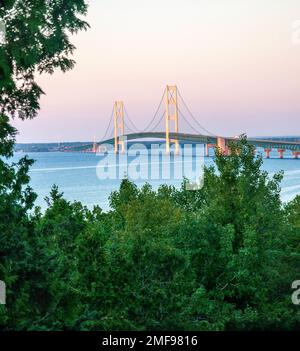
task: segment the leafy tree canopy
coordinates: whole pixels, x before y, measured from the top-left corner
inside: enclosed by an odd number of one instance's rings
[[[4,45],[0,46],[0,102],[1,112],[11,115],[16,115],[23,119],[35,117],[39,108],[39,98],[43,92],[35,80],[35,73],[53,73],[57,67],[64,72],[74,67],[74,62],[71,57],[75,49],[74,45],[70,42],[69,35],[88,28],[88,24],[81,17],[87,13],[87,5],[85,0],[42,0],[38,1],[30,0],[0,0],[0,21],[5,24],[6,32]]]

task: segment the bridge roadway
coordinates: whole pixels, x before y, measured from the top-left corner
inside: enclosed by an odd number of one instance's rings
[[[276,149],[289,150],[293,152],[300,152],[300,143],[294,142],[276,140],[272,140],[254,139],[251,138],[247,139],[250,144],[256,147],[260,147],[266,149]],[[218,137],[214,136],[200,135],[184,133],[170,133],[170,139],[174,140],[185,141],[202,144],[211,145],[215,144],[216,145],[218,141]],[[145,139],[165,139],[166,135],[165,132],[138,132],[136,133],[131,133],[123,136],[128,140],[126,141]],[[79,151],[90,150],[93,148],[93,144],[88,144],[78,147],[72,148],[72,151]],[[114,144],[114,137],[97,143],[97,145],[106,144]],[[227,145],[233,141],[237,141],[237,138],[227,137],[222,137],[225,141]]]

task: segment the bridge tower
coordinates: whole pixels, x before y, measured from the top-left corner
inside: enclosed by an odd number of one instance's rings
[[[118,151],[118,147],[120,144],[121,148],[121,153],[123,153],[125,149],[124,144],[124,140],[121,140],[121,138],[124,134],[124,105],[123,101],[116,101],[114,104],[114,150],[116,154]]]
[[[97,151],[98,146],[96,142],[96,138],[94,136],[92,151],[94,153],[98,152]]]
[[[174,121],[175,127],[175,133],[178,133],[178,102],[177,87],[176,85],[172,86],[167,85],[166,90],[166,109],[165,113],[166,125],[166,153],[169,154],[170,152],[170,143],[173,142],[175,143],[175,154],[178,155],[179,153],[179,141],[177,140],[171,140],[170,137],[170,121]]]

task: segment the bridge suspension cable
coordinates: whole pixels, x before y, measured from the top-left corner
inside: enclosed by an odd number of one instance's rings
[[[126,121],[125,119],[124,122],[125,125],[129,131],[134,132],[140,132],[140,131],[135,125],[129,115],[126,109],[125,104],[124,106],[124,110],[126,117]],[[127,119],[128,120],[133,128],[129,127],[129,126],[126,122]]]
[[[150,131],[151,132],[153,132],[156,128],[161,122],[164,118],[165,116],[166,111],[164,111],[157,123],[155,125]]]
[[[112,109],[112,111],[109,123],[105,133],[101,140],[102,141],[104,141],[107,137],[107,135],[111,125],[112,125],[113,117],[114,113],[114,109]]]
[[[216,136],[217,135],[213,133],[208,130],[202,125],[198,122],[198,121],[194,116],[190,109],[189,108],[187,104],[183,98],[179,90],[178,91],[178,95],[189,114],[197,125],[203,130],[212,136]],[[194,127],[193,129],[195,130]]]
[[[160,118],[157,120],[160,111],[165,97],[167,97],[167,105],[169,102],[169,97],[165,94],[169,94],[168,86],[165,88],[158,106],[153,117],[147,125],[145,129],[139,130],[133,121],[130,117],[123,103],[122,104],[126,118],[122,117],[123,126],[125,126],[129,133],[144,132],[150,131],[153,132],[159,125],[166,116],[166,108]],[[182,103],[188,113],[189,117],[187,118],[180,108],[179,108],[177,103],[177,99],[174,100],[175,108],[188,126],[197,134],[203,134],[197,129],[199,128],[207,133],[212,136],[217,136],[205,128],[195,117],[188,106],[177,87],[175,86],[177,92],[181,103]],[[103,137],[101,141],[108,139],[108,134],[111,128],[114,117],[114,109],[113,109],[109,122],[108,126]],[[195,123],[190,124],[191,118]],[[170,96],[171,101],[173,101],[173,95]],[[124,135],[124,127],[122,132]],[[196,123],[197,127],[194,125]]]
[[[133,133],[137,132],[137,130],[133,130],[126,122],[124,119],[124,124],[128,131]]]
[[[198,134],[200,134],[202,133],[198,131],[200,130],[195,129],[192,125],[184,115],[178,107],[178,110],[180,115],[191,129]]]
[[[157,116],[163,102],[165,96],[166,90],[167,89],[165,89],[161,98],[160,102],[156,111],[153,117],[146,127],[143,131],[144,132],[148,130],[154,121]],[[156,124],[155,128],[157,126]]]

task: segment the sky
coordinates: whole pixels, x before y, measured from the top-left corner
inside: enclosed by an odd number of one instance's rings
[[[299,121],[300,107],[300,0],[294,0],[136,0],[91,0],[87,21],[91,27],[87,32],[82,32],[71,39],[77,48],[74,57],[77,63],[73,70],[64,74],[59,72],[51,76],[42,75],[36,79],[46,93],[41,100],[41,110],[35,119],[28,121],[15,120],[14,125],[19,129],[18,142],[53,142],[74,141],[101,140],[109,121],[114,100],[123,100],[130,116],[139,129],[143,129],[153,117],[166,85],[176,84],[193,114],[202,125],[214,134],[224,136],[233,136],[245,133],[250,136],[283,135],[300,135]],[[179,129],[183,132],[184,126],[179,122]]]

